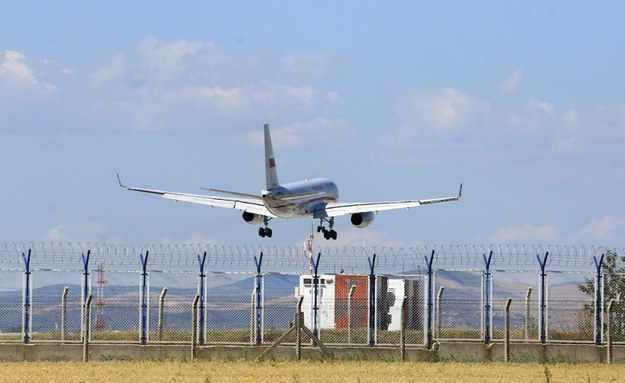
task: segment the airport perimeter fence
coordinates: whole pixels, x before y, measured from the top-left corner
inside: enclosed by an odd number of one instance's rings
[[[233,344],[266,345],[276,341],[296,323],[294,317],[298,297],[303,295],[304,324],[326,344],[383,346],[401,344],[430,347],[437,340],[470,340],[488,343],[504,339],[504,308],[510,298],[510,337],[512,341],[605,343],[607,323],[611,323],[613,342],[625,342],[625,305],[618,302],[618,295],[625,287],[623,249],[520,245],[430,246],[406,248],[317,248],[311,258],[308,251],[295,247],[237,247],[202,245],[109,245],[82,243],[0,243],[0,342],[80,342],[87,333],[91,342],[185,343],[194,340],[199,344]],[[197,298],[197,315],[193,318],[193,304]],[[295,342],[294,336],[282,342]],[[611,300],[612,313],[606,312]],[[87,332],[84,318],[89,318]]]

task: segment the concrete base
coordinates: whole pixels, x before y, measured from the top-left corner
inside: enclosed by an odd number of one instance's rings
[[[590,344],[558,343],[541,344],[535,343],[511,343],[510,348],[510,362],[574,362],[607,363],[607,347]],[[191,344],[154,344],[146,345],[119,343],[90,343],[89,348],[89,360],[190,360],[192,356]],[[411,347],[405,349],[405,359],[413,361],[504,361],[504,345],[500,343],[485,344],[478,342],[441,342],[434,344],[432,350]],[[37,343],[24,344],[18,343],[0,344],[0,361],[56,361],[83,360],[83,344]],[[210,345],[196,347],[195,358],[207,360],[214,359],[242,359],[253,360],[265,351],[269,346],[240,346]],[[329,347],[336,358],[343,360],[401,360],[400,347],[360,347]],[[295,346],[279,346],[266,358],[271,359],[290,360],[295,359]],[[302,359],[327,359],[320,349],[302,345]],[[625,345],[613,345],[612,363],[625,363]]]

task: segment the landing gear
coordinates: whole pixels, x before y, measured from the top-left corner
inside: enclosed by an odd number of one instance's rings
[[[320,224],[317,228],[317,232],[323,232],[324,238],[327,240],[331,240],[329,239],[336,240],[337,238],[337,232],[333,229],[334,223],[334,218],[332,217],[328,219],[326,218],[321,218],[320,220]],[[324,221],[328,222],[329,226],[329,230],[325,228],[324,223]]]
[[[264,227],[259,228],[259,236],[265,238],[263,237],[271,238],[272,236],[272,231],[268,226],[268,222],[270,218],[266,217],[264,217]]]
[[[265,237],[271,238],[272,236],[272,230],[269,228],[261,228],[263,227],[259,228],[259,236],[264,238]]]

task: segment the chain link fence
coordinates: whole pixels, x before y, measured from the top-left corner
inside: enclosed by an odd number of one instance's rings
[[[625,276],[601,264],[604,254],[625,254],[624,249],[524,246],[428,246],[405,249],[375,248],[320,248],[315,262],[304,249],[292,248],[255,248],[190,245],[116,245],[40,243],[36,244],[5,243],[0,249],[0,342],[80,342],[86,332],[92,342],[187,343],[193,340],[192,304],[198,297],[197,340],[198,344],[272,344],[295,325],[296,297],[303,296],[302,311],[305,325],[326,344],[341,345],[424,345],[428,347],[437,340],[469,340],[487,342],[504,339],[504,309],[508,299],[512,299],[510,310],[510,336],[513,341],[540,342],[582,342],[603,344],[607,321],[611,319],[614,342],[623,342],[625,337],[625,306],[617,300],[620,289],[625,290]],[[91,294],[89,331],[85,332],[85,300]],[[606,312],[609,300],[614,300],[612,316]],[[624,261],[616,256],[616,271]],[[282,342],[296,342],[292,335]]]

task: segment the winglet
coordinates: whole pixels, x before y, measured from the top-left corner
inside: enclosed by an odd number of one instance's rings
[[[127,189],[128,187],[122,184],[122,183],[119,173],[117,173],[117,176],[120,188],[121,187]]]
[[[462,196],[462,191],[463,185],[461,182],[458,195],[458,198],[459,200]]]

